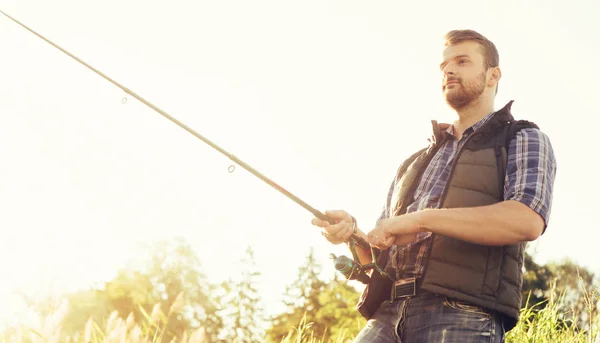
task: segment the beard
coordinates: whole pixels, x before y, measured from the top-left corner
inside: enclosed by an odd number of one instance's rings
[[[486,73],[484,72],[476,76],[474,80],[467,82],[463,82],[462,79],[458,79],[458,83],[454,84],[454,88],[445,94],[446,103],[455,110],[458,110],[468,105],[474,100],[478,98],[485,90],[485,81]],[[446,86],[442,87],[444,91]]]

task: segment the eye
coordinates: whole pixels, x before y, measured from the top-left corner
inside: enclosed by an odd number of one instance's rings
[[[458,63],[460,65],[466,64],[468,61],[465,59],[460,59]]]

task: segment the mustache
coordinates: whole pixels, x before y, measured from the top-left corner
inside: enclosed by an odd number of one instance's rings
[[[461,83],[461,79],[457,77],[449,77],[448,79],[447,77],[445,84],[448,84],[450,82],[455,81],[459,83]]]

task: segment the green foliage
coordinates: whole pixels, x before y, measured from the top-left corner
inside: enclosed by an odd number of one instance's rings
[[[571,314],[568,319],[576,321],[579,327],[584,328],[588,326],[587,322],[590,315],[587,302],[586,295],[590,295],[594,297],[599,285],[595,278],[594,274],[587,269],[578,265],[569,259],[565,259],[559,262],[553,262],[548,264],[548,269],[553,273],[553,281],[556,285],[555,289],[560,289],[564,294],[557,306],[558,310],[563,312],[567,312]],[[591,315],[597,315],[598,309],[595,307]]]
[[[543,309],[546,305],[554,289],[561,289],[565,294],[555,306],[562,312],[569,313],[568,319],[577,322],[578,326],[585,328],[588,324],[589,315],[587,311],[586,294],[594,294],[594,290],[598,289],[599,285],[594,274],[586,268],[578,265],[570,259],[566,259],[556,262],[551,262],[545,265],[541,265],[534,262],[531,254],[525,253],[525,269],[523,287],[523,307],[527,306],[526,301],[530,304],[539,304],[531,311],[538,311]],[[593,314],[597,314],[597,309],[595,309]]]
[[[344,281],[336,274],[332,282],[325,282],[318,277],[322,269],[315,259],[313,249],[311,249],[304,264],[299,269],[298,277],[286,290],[284,301],[287,307],[287,311],[272,318],[272,327],[266,332],[272,342],[278,342],[290,335],[290,329],[294,329],[297,323],[305,323],[310,326],[310,334],[315,338],[326,340],[330,338],[346,335],[353,336],[364,326],[365,321],[356,310],[355,306],[360,295],[358,291]]]
[[[89,320],[102,324],[107,323],[113,315],[120,319],[131,317],[131,321],[138,323],[145,323],[147,313],[167,313],[169,320],[165,323],[164,332],[161,336],[161,341],[168,342],[175,337],[182,337],[183,333],[198,328],[202,325],[209,342],[217,342],[219,333],[222,327],[222,320],[217,314],[218,306],[209,296],[214,289],[202,272],[199,260],[188,244],[180,239],[172,241],[164,241],[156,243],[148,249],[150,257],[144,265],[138,268],[126,268],[119,271],[114,279],[94,288],[65,295],[62,299],[47,299],[36,304],[35,308],[43,319],[55,311],[57,301],[66,300],[69,306],[65,314],[61,331],[62,337],[77,337],[85,328]]]
[[[553,276],[552,272],[545,266],[537,264],[533,259],[531,254],[526,252],[524,259],[523,289],[522,292],[522,308],[527,306],[527,302],[535,304],[539,304],[544,303],[538,307],[542,309],[545,304],[544,302],[547,298],[547,293],[550,288]]]
[[[303,265],[299,267],[297,279],[286,288],[284,302],[287,307],[285,311],[271,318],[271,327],[265,331],[260,325],[263,318],[262,307],[256,284],[259,274],[256,268],[252,249],[248,248],[240,262],[243,272],[218,285],[211,285],[201,271],[200,263],[190,247],[181,240],[171,242],[159,242],[151,247],[151,257],[140,268],[123,268],[111,281],[93,288],[72,293],[60,299],[48,299],[42,303],[29,302],[35,305],[43,320],[36,328],[14,327],[0,333],[0,341],[41,343],[52,342],[94,343],[99,342],[148,342],[214,343],[219,342],[252,343],[256,342],[289,343],[349,343],[365,325],[365,321],[355,309],[360,293],[353,286],[358,284],[348,282],[336,273],[330,281],[320,279],[321,269],[311,249]],[[525,263],[524,290],[525,298],[520,322],[507,336],[507,342],[599,342],[598,287],[593,273],[569,260],[539,265],[527,254]]]
[[[360,297],[360,293],[346,280],[338,274],[335,274],[334,279],[328,283],[322,293],[319,297],[319,301],[321,305],[315,315],[315,321],[321,323],[330,330],[329,337],[343,337],[347,336],[352,337],[356,336],[367,322],[359,313],[356,309],[356,305]]]
[[[156,343],[163,342],[168,332],[169,321],[178,315],[176,303],[168,312],[162,312],[160,303],[153,306],[152,312],[148,313],[142,308],[138,309],[143,317],[136,321],[132,312],[124,319],[120,317],[117,310],[113,311],[103,323],[91,320],[87,321],[83,329],[74,335],[66,335],[61,328],[66,320],[67,304],[66,300],[57,310],[43,319],[41,327],[36,329],[23,326],[12,327],[0,335],[0,341],[4,342],[25,343],[137,343]],[[183,332],[181,336],[168,341],[174,343],[208,343],[210,339],[204,328],[200,328]]]
[[[304,265],[300,266],[297,279],[291,285],[287,286],[283,301],[286,306],[286,312],[276,316],[271,320],[272,326],[267,332],[268,337],[274,342],[278,342],[288,334],[289,330],[302,321],[304,317],[310,322],[314,322],[314,315],[319,306],[319,295],[325,287],[325,283],[319,279],[320,267],[316,261],[314,255],[314,250],[311,248]],[[311,326],[312,332],[322,333],[322,329],[319,324]]]
[[[558,292],[556,287],[550,289],[548,298],[544,304],[534,304],[528,303],[521,311],[521,317],[515,328],[514,328],[506,335],[506,342],[525,343],[541,343],[560,342],[579,343],[598,342],[600,332],[598,325],[600,319],[597,314],[597,303],[600,299],[595,294],[583,293],[586,300],[586,312],[587,310],[590,325],[585,329],[578,327],[576,322],[570,319],[574,314],[563,310],[564,298],[565,292]]]
[[[173,244],[163,241],[151,248],[153,252],[151,262],[145,269],[145,274],[148,276],[152,291],[149,295],[151,302],[140,303],[146,310],[150,309],[152,303],[160,303],[162,312],[167,313],[180,294],[183,296],[181,313],[170,320],[168,326],[169,334],[164,337],[167,342],[173,337],[180,337],[183,332],[199,327],[201,323],[212,342],[217,340],[217,336],[222,326],[222,319],[217,315],[218,307],[209,296],[213,291],[215,287],[211,285],[206,277],[202,272],[200,262],[190,246],[181,239],[177,239]]]
[[[313,323],[307,323],[306,316],[303,316],[302,320],[298,323],[297,327],[292,328],[284,338],[279,343],[326,343],[324,342],[333,343],[351,343],[355,335],[350,335],[343,332],[333,335],[327,340],[323,339],[319,339],[315,334],[311,327]]]
[[[118,317],[116,311],[110,316],[105,324],[89,321],[83,333],[79,338],[70,340],[59,340],[61,323],[64,319],[64,306],[62,306],[44,320],[42,327],[36,330],[23,327],[17,327],[3,333],[0,337],[0,341],[20,343],[52,343],[56,342],[87,343],[159,343],[160,334],[164,334],[169,315],[160,311],[160,306],[156,306],[153,312],[144,316],[144,320],[139,323],[135,323],[130,315],[124,320]],[[558,342],[581,343],[597,342],[600,338],[599,317],[593,314],[592,310],[599,298],[590,294],[586,294],[586,302],[590,317],[590,328],[583,330],[571,324],[564,317],[569,314],[559,310],[559,305],[563,300],[564,292],[559,293],[553,289],[546,304],[539,310],[539,304],[527,304],[521,311],[521,319],[515,328],[508,333],[506,339],[506,343],[554,343]],[[328,338],[324,339],[312,329],[312,323],[304,316],[291,327],[283,338],[276,342],[283,343],[349,343],[355,338],[353,334],[339,333]],[[179,343],[205,343],[209,341],[203,329],[199,328],[193,331],[185,332],[180,339],[173,341]]]

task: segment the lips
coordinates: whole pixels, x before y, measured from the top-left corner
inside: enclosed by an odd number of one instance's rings
[[[449,85],[459,84],[459,82],[455,80],[451,81],[449,81],[445,84],[443,88],[444,90],[448,88]]]

